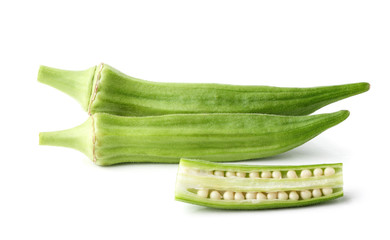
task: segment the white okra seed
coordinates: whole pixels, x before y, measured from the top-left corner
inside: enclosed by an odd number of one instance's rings
[[[259,200],[263,200],[267,199],[266,195],[264,193],[260,192],[259,191],[256,195],[256,199]]]
[[[236,176],[235,172],[227,171],[225,176],[228,177],[232,177]]]
[[[292,200],[298,200],[299,198],[299,196],[297,192],[295,191],[291,191],[289,194],[289,199]]]
[[[312,192],[314,198],[321,197],[322,195],[322,193],[320,189],[314,189]]]
[[[314,176],[319,177],[317,176],[322,176],[323,174],[323,170],[320,168],[316,168],[316,170],[315,168],[313,172]]]
[[[219,192],[215,190],[210,193],[210,198],[213,199],[217,200],[221,199],[221,195],[220,192]]]
[[[191,174],[195,175],[199,175],[200,174],[200,170],[195,168],[196,169],[191,169]]]
[[[275,192],[271,192],[267,194],[267,199],[269,200],[273,200],[277,198],[277,193]]]
[[[282,175],[280,171],[273,171],[272,173],[272,177],[276,179],[281,179],[282,177]]]
[[[197,195],[201,197],[206,198],[208,197],[208,191],[209,193],[208,189],[199,189],[197,193]]]
[[[242,192],[235,192],[234,196],[234,200],[244,200],[245,198]]]
[[[259,172],[250,172],[249,175],[250,178],[259,178],[260,174],[259,176]]]
[[[312,176],[312,172],[310,170],[306,169],[305,169],[301,171],[300,177],[303,178],[308,178]]]
[[[326,169],[325,167],[324,175],[326,176],[330,176],[335,174],[335,169],[331,167],[327,167]]]
[[[278,199],[283,200],[287,200],[288,198],[288,194],[287,193],[282,191],[283,192],[278,192]]]
[[[250,200],[255,199],[256,199],[256,192],[247,192],[245,196],[245,198]]]
[[[332,194],[333,193],[333,189],[331,188],[324,188],[323,187],[322,192],[325,196],[328,195]]]
[[[246,177],[246,173],[244,172],[237,172],[236,175],[238,177],[245,178]]]
[[[287,173],[287,177],[290,178],[298,178],[298,177],[295,171],[293,170],[289,170]]]
[[[218,176],[223,177],[224,176],[224,172],[223,171],[215,170],[214,173],[215,176]]]
[[[234,193],[231,191],[225,191],[223,195],[223,199],[228,200],[233,200],[234,198]]]
[[[300,192],[300,195],[303,200],[308,199],[310,199],[312,196],[312,194],[310,190],[304,190]]]
[[[261,178],[271,178],[272,175],[270,171],[262,171],[261,176]]]

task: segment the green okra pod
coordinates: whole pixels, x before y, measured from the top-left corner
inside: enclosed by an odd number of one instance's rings
[[[247,113],[239,114],[180,114],[140,117],[126,117],[100,113],[91,115],[87,121],[81,125],[72,129],[55,132],[46,132],[40,133],[40,144],[69,147],[79,150],[85,154],[99,165],[109,165],[127,162],[151,162],[178,163],[181,157],[198,158],[213,161],[234,161],[267,157],[282,153],[294,148],[308,141],[327,129],[341,122],[349,116],[349,111],[343,110],[333,113],[304,116],[285,116]]]
[[[145,116],[184,113],[258,113],[282,115],[307,115],[326,105],[351,96],[365,92],[370,88],[368,83],[356,83],[333,86],[306,88],[285,88],[265,86],[247,86],[216,84],[164,83],[146,81],[128,76],[122,73],[106,64],[102,64],[83,71],[69,71],[41,66],[38,75],[38,81],[56,88],[68,94],[74,98],[82,105],[83,109],[91,114],[96,113],[106,113],[125,116]]]
[[[316,204],[320,203],[343,196],[343,185],[342,164],[327,164],[311,165],[289,166],[267,166],[245,165],[215,163],[199,160],[181,159],[178,171],[175,190],[175,199],[180,201],[214,208],[231,209],[261,209],[291,207],[295,207]]]

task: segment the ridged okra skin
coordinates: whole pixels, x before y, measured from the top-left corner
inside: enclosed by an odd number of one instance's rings
[[[163,83],[146,81],[128,76],[105,64],[82,71],[67,71],[43,66],[39,68],[38,81],[54,87],[70,95],[80,102],[83,108],[90,113],[106,113],[125,116],[144,116],[187,113],[258,113],[282,115],[307,115],[326,105],[351,96],[365,92],[369,89],[369,83],[358,83],[323,87],[303,88],[285,88],[265,86],[247,86],[215,84]]]
[[[296,207],[321,203],[333,199],[338,198],[343,196],[343,186],[342,163],[313,165],[289,166],[267,166],[245,165],[215,163],[199,160],[181,159],[178,171],[175,190],[175,199],[183,202],[215,208],[230,209],[264,209],[275,208]]]
[[[128,162],[149,162],[178,163],[181,157],[198,158],[213,161],[234,161],[261,158],[271,156],[285,152],[298,146],[308,141],[327,129],[341,122],[349,116],[349,112],[345,110],[333,113],[304,116],[286,116],[259,114],[181,114],[141,117],[128,117],[105,114],[94,114],[83,124],[75,128],[63,131],[40,133],[40,145],[46,145],[63,146],[77,149],[85,154],[99,165],[109,165]]]

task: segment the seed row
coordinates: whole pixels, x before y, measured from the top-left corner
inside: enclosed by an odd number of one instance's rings
[[[216,171],[209,171],[209,173],[216,176],[225,177],[229,177],[252,178],[272,178],[276,179],[287,178],[308,178],[313,176],[317,177],[324,176],[330,176],[334,175],[336,171],[333,167],[327,167],[323,169],[321,168],[316,168],[312,170],[308,169],[305,169],[299,172],[299,174],[294,170],[290,170],[283,173],[279,170],[271,171],[266,170],[264,171],[241,172],[214,170]]]
[[[243,192],[223,191],[204,189],[200,189],[197,191],[197,195],[203,198],[209,198],[215,200],[278,200],[304,200],[312,198],[316,198],[329,195],[333,193],[333,188],[323,188],[321,189],[317,189],[297,191],[292,191],[284,192],[286,191],[272,192]]]

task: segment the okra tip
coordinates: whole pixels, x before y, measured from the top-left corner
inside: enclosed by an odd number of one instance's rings
[[[55,88],[67,94],[77,100],[82,106],[85,111],[89,110],[88,109],[89,103],[92,92],[93,85],[95,74],[96,66],[83,71],[75,71],[63,70],[49,67],[41,65],[38,72],[38,82],[40,82]]]
[[[329,127],[326,128],[329,128],[338,124],[342,122],[347,119],[350,115],[350,111],[346,110],[339,110],[339,111],[328,114],[323,114],[324,118],[325,122],[327,122],[323,124]],[[322,115],[322,114],[318,115],[318,116]]]
[[[364,82],[364,83],[366,87],[366,91],[368,91],[369,90],[371,86],[370,87],[370,83],[366,82]]]
[[[337,113],[341,116],[342,120],[342,121],[346,119],[350,116],[350,111],[348,110],[341,110],[337,112],[335,113]]]
[[[361,83],[357,83],[358,87],[359,90],[360,88],[360,91],[357,91],[357,94],[367,92],[370,88],[370,83],[366,82],[359,82]]]

